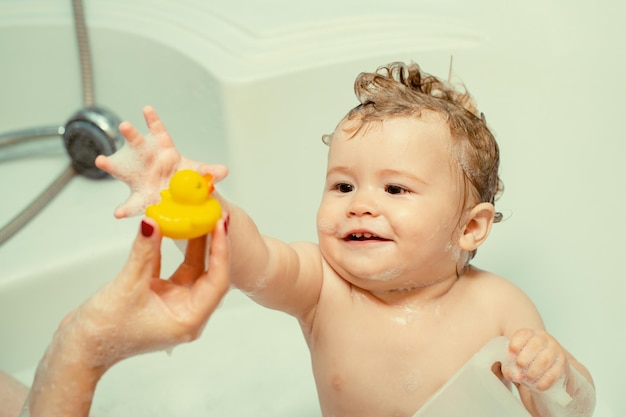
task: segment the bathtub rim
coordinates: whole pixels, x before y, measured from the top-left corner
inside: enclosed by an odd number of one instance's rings
[[[436,12],[419,14],[391,13],[383,17],[365,14],[354,18],[337,18],[322,22],[311,21],[301,29],[286,26],[282,28],[245,27],[232,16],[201,8],[202,3],[194,0],[173,3],[161,2],[158,9],[147,0],[128,2],[121,0],[100,1],[92,0],[85,4],[87,28],[105,28],[137,35],[168,46],[200,64],[225,83],[244,83],[371,57],[373,49],[380,50],[379,54],[401,56],[418,51],[473,48],[489,40],[487,34],[458,16],[445,16]],[[73,24],[70,4],[51,3],[41,0],[24,5],[18,0],[8,0],[0,3],[0,28],[18,25],[35,26],[43,24],[66,25]],[[381,31],[392,34],[380,39],[375,35]]]

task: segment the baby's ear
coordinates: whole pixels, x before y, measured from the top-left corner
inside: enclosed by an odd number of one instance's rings
[[[489,203],[478,203],[470,212],[468,216],[461,235],[459,239],[459,245],[463,250],[472,251],[478,248],[485,240],[489,235],[495,214],[495,210],[493,204]]]

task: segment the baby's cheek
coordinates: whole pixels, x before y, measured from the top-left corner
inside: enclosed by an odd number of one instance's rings
[[[336,234],[337,230],[337,225],[332,222],[322,218],[321,219],[318,215],[317,228],[318,234],[321,236],[333,236]]]
[[[317,230],[320,237],[325,236],[329,236],[331,237],[336,235],[338,230],[338,222],[337,217],[330,208],[330,205],[323,200],[318,210],[316,218]]]

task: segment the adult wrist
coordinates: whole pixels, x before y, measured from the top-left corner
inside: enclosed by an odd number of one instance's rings
[[[107,369],[103,366],[95,365],[85,345],[81,332],[68,323],[56,331],[52,340],[38,366],[33,384],[20,417],[46,417],[87,416],[89,411],[97,383]]]

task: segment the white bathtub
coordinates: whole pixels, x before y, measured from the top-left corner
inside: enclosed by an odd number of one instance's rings
[[[254,1],[213,4],[198,0],[174,2],[86,0],[86,11],[93,47],[97,103],[141,126],[140,107],[152,103],[163,117],[182,152],[202,160],[228,164],[232,173],[219,189],[249,210],[264,232],[288,240],[315,239],[315,213],[323,184],[325,149],[320,140],[354,103],[351,86],[356,73],[393,60],[415,60],[429,71],[445,77],[452,54],[455,73],[468,85],[495,131],[502,150],[502,175],[507,189],[497,206],[513,216],[496,227],[476,258],[476,264],[510,278],[535,300],[551,332],[592,370],[598,390],[597,417],[621,417],[626,410],[620,391],[626,341],[622,334],[626,310],[621,299],[625,226],[621,220],[619,191],[624,189],[626,146],[622,131],[625,59],[620,43],[626,34],[619,20],[625,6],[608,3],[584,9],[565,1],[525,2],[523,7],[490,0],[467,2],[455,0],[433,4],[397,1],[398,6],[380,14],[374,2],[348,1],[300,12],[287,2],[275,0],[272,9]],[[258,307],[234,291],[217,311],[198,342],[176,348],[171,356],[161,353],[130,359],[107,374],[99,387],[93,408],[100,415],[232,416],[241,414],[319,416],[306,346],[293,319]],[[0,368],[27,382],[61,317],[118,272],[138,226],[138,219],[113,220],[113,207],[128,195],[121,183],[77,178],[26,228],[0,248]],[[78,69],[69,2],[3,0],[0,4],[0,132],[38,125],[62,124],[81,106]],[[0,151],[0,219],[5,222],[30,200],[68,163],[61,145],[50,142],[25,150],[12,150],[15,160]],[[164,243],[165,269],[171,270],[180,257],[173,244]]]

